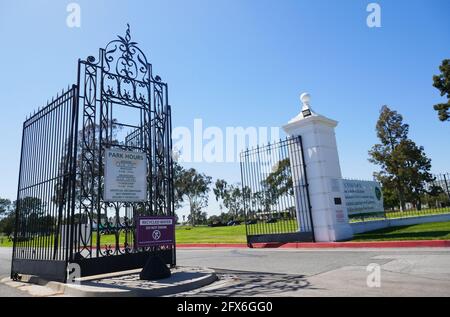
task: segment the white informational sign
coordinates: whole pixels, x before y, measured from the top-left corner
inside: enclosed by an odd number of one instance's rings
[[[384,210],[383,200],[381,188],[378,182],[372,181],[346,180],[342,180],[345,197],[346,204],[348,211],[348,215],[353,215],[357,214],[370,213],[383,212]]]
[[[111,149],[107,149],[105,152],[105,166],[104,189],[104,201],[111,202],[142,202],[147,200],[147,158],[145,153],[137,152],[133,152]]]

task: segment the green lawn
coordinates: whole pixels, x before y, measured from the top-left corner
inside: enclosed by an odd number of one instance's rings
[[[246,243],[246,236],[245,225],[241,225],[237,226],[219,227],[210,228],[212,227],[201,226],[193,228],[189,227],[177,227],[176,232],[176,239],[177,243]]]
[[[438,223],[432,223],[390,228],[355,235],[353,241],[389,241],[412,240],[450,240],[450,222],[440,222]],[[245,224],[240,226],[220,227],[213,228],[204,226],[193,227],[181,226],[176,228],[176,237],[177,243],[246,243]],[[104,235],[102,238],[102,245],[115,243],[115,235]],[[0,247],[12,247],[12,242],[8,241],[7,237],[0,237]],[[120,238],[120,243],[123,244],[125,239],[123,234]],[[95,246],[96,235],[93,236]]]
[[[246,230],[245,225],[240,225],[238,226],[216,227],[198,226],[193,228],[181,226],[176,228],[176,239],[177,243],[246,243]],[[296,220],[282,220],[275,223],[258,223],[258,225],[250,225],[248,229],[250,234],[258,232],[262,233],[274,231],[281,232],[295,232],[298,226]]]
[[[176,239],[177,243],[246,243],[245,225],[238,225],[240,226],[218,227],[213,228],[205,226],[190,227],[186,226],[180,226],[176,228]],[[115,244],[115,235],[103,235],[101,238],[101,244],[104,245]],[[0,247],[12,247],[12,242],[8,241],[7,237],[3,237],[3,239],[0,238]],[[120,245],[125,243],[125,235],[121,233],[119,240]],[[93,245],[96,246],[96,235],[94,232],[93,239]]]
[[[393,227],[360,234],[355,235],[353,241],[390,241],[413,240],[450,240],[450,222],[439,222],[437,223],[430,223],[398,227]]]
[[[414,210],[409,211],[401,212],[403,211],[390,212],[386,212],[386,217],[390,219],[397,218],[404,218],[405,216],[410,217],[414,217],[428,215],[434,215],[450,213],[450,208],[440,208],[438,209],[434,209]]]
[[[12,241],[8,241],[8,237],[0,235],[0,247],[12,247],[13,245]]]
[[[434,209],[412,210],[408,210],[403,212],[401,211],[386,211],[386,218],[389,219],[403,218],[423,216],[429,216],[433,215],[446,214],[450,213],[450,208],[437,208],[439,209]],[[350,216],[350,223],[358,222],[363,221],[372,221],[381,220],[385,219],[385,215],[382,213],[374,215],[369,214],[364,216],[365,215],[359,215],[361,216],[356,215],[353,217]]]

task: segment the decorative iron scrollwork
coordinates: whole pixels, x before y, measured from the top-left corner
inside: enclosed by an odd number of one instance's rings
[[[150,71],[150,66],[145,55],[137,45],[139,43],[131,41],[131,35],[130,26],[128,23],[125,37],[118,36],[118,40],[114,40],[108,43],[105,49],[105,60],[104,71],[110,73],[114,71],[115,73],[128,79],[137,80],[148,82],[148,74]]]

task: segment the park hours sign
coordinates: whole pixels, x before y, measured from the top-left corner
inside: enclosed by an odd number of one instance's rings
[[[126,151],[111,149],[105,149],[105,166],[104,189],[104,201],[109,202],[142,202],[147,200],[147,158],[145,153]]]

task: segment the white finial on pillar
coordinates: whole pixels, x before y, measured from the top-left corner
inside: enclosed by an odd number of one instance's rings
[[[301,94],[300,99],[303,105],[302,108],[302,114],[303,118],[305,118],[311,116],[313,113],[311,106],[310,107],[311,95],[308,93],[306,92]]]
[[[304,108],[309,108],[310,106],[311,95],[308,93],[306,92],[301,94],[300,99],[303,105],[303,109],[302,110],[306,109]]]

